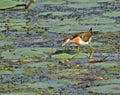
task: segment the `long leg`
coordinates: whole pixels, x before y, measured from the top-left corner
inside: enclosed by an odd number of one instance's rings
[[[76,57],[80,52],[80,45],[78,45],[78,48],[76,53],[71,57],[68,59],[72,59]]]
[[[89,58],[90,59],[92,59],[94,54],[95,49],[90,43],[91,52]]]

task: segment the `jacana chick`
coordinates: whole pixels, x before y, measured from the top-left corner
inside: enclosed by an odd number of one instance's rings
[[[85,32],[81,32],[77,34],[71,39],[67,38],[69,39],[65,39],[63,44],[61,45],[63,46],[68,43],[78,44],[76,45],[78,45],[78,49],[77,53],[70,58],[71,59],[78,55],[80,52],[80,45],[85,45],[89,44],[92,52],[91,52],[89,57],[91,60],[94,54],[94,48],[90,43],[92,39],[93,34],[92,29],[91,27],[89,30],[90,31]]]

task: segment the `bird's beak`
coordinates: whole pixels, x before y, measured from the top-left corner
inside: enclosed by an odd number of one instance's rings
[[[65,46],[68,42],[69,44],[70,39],[67,39],[67,41],[66,39],[62,45],[63,46]]]
[[[65,46],[66,42],[65,42],[61,45],[64,46]]]

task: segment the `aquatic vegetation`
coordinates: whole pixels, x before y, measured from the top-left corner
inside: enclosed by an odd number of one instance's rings
[[[85,64],[86,66],[95,67],[108,68],[116,66],[120,66],[119,65],[117,62],[100,62],[102,63],[89,64]]]
[[[24,93],[18,92],[14,93],[16,92],[12,93],[7,93],[9,94],[5,93],[0,93],[0,94],[5,95],[37,95],[34,93],[26,93],[22,92]]]
[[[4,69],[0,71],[0,74],[20,74],[24,73],[24,70],[22,69],[15,69],[9,70],[9,68],[5,67],[7,68],[4,68]],[[7,69],[8,69],[8,70],[7,70]]]
[[[99,4],[95,3],[78,3],[74,4],[68,4],[67,7],[78,8],[86,8],[99,7]]]
[[[114,12],[116,11],[112,12],[109,12],[103,13],[103,16],[108,17],[119,17],[120,16],[120,12]]]
[[[120,23],[119,13],[120,7],[120,0],[37,0],[37,3],[35,3],[27,10],[22,9],[19,7],[14,9],[10,9],[19,4],[23,4],[28,3],[21,0],[0,0],[0,95],[87,95],[116,94],[120,94],[120,89],[119,85],[120,83],[119,76],[120,68],[119,49],[120,27],[119,29]],[[77,46],[73,44],[68,44],[64,47],[62,47],[63,40],[66,38],[73,38],[74,34],[88,30],[92,26],[94,34],[91,44],[96,48],[95,53],[93,59],[97,60],[101,59],[105,57],[104,62],[100,62],[88,63],[88,56],[90,52],[89,46],[80,46],[80,52],[78,56],[71,60],[65,60],[75,54],[77,50],[76,48]]]
[[[64,53],[63,54],[59,54],[51,56],[54,58],[63,59],[65,59],[70,58],[72,55]],[[87,55],[83,53],[81,53],[77,56],[75,57],[77,58],[87,58]]]
[[[7,41],[0,41],[0,47],[7,46],[9,46],[13,44],[13,42]]]
[[[87,3],[91,2],[89,3],[94,2],[110,2],[115,0],[104,0],[106,1],[102,0],[98,1],[99,0],[77,0],[71,1],[73,0],[67,0],[70,2],[75,2],[79,3],[77,2],[82,3]]]
[[[13,52],[10,52],[8,49],[7,51],[2,53],[2,55],[4,58],[5,59],[23,59],[36,56],[37,57],[45,57],[49,56],[44,53],[49,51],[49,48],[19,48],[17,49]]]
[[[39,88],[44,89],[51,88],[58,89],[56,88],[60,89],[58,88],[65,85],[69,85],[74,83],[73,82],[68,80],[62,80],[58,81],[54,81],[42,82],[30,83],[22,84],[16,87],[21,88],[30,88],[39,89],[37,88],[41,89]]]
[[[117,94],[120,93],[120,89],[119,85],[120,81],[119,79],[111,79],[109,80],[97,81],[100,82],[100,86],[93,87],[89,87],[88,89],[90,92],[99,93],[104,93],[111,94],[109,93],[113,94]]]
[[[9,0],[1,0],[0,3],[0,9],[5,9],[14,7],[19,4],[24,4],[24,2],[21,2]]]

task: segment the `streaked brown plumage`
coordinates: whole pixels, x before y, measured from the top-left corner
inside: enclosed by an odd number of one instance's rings
[[[90,41],[89,40],[92,36],[93,35],[92,28],[89,28],[91,29],[87,32],[81,32],[73,37],[74,38],[79,36],[84,42]]]

